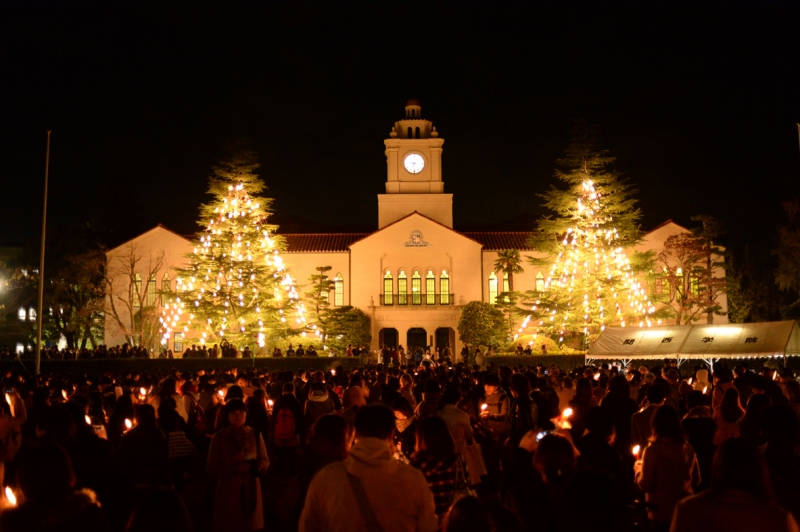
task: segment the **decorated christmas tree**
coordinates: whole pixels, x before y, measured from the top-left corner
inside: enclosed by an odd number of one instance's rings
[[[652,257],[642,257],[631,250],[639,238],[638,221],[641,216],[631,186],[608,167],[615,159],[597,147],[591,128],[580,122],[576,127],[565,158],[559,162],[567,171],[557,171],[556,176],[568,186],[564,189],[553,187],[543,195],[545,205],[555,215],[542,218],[530,243],[541,255],[531,260],[532,265],[545,273],[544,285],[526,293],[526,316],[518,333],[544,334],[560,342],[571,339],[584,340],[608,326],[651,326],[656,319],[654,302],[650,301],[639,275],[639,266],[652,261]]]
[[[259,165],[251,151],[235,149],[228,158],[213,168],[208,192],[214,200],[201,206],[199,225],[203,228],[194,241],[194,249],[188,256],[189,267],[178,269],[175,290],[163,292],[164,306],[161,320],[162,344],[176,332],[202,344],[226,341],[238,347],[257,344],[263,347],[268,340],[305,327],[304,309],[280,255],[285,246],[284,240],[275,234],[277,227],[268,223],[271,200],[258,196],[266,187],[255,171]]]

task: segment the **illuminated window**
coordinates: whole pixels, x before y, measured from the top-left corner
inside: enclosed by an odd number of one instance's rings
[[[174,332],[174,348],[173,350],[175,353],[183,351],[183,346],[184,332]]]
[[[18,311],[18,319],[21,321],[26,321],[27,317],[27,314],[25,309],[21,307],[20,307]]]
[[[407,277],[404,270],[400,270],[398,277],[398,305],[408,305],[407,287]]]
[[[508,292],[510,291],[509,278],[508,274],[506,271],[503,275],[503,292]]]
[[[537,273],[535,281],[535,287],[536,291],[543,292],[545,288],[545,280],[543,275],[541,271]]]
[[[329,290],[321,290],[320,294],[320,298],[323,302],[328,303],[329,301]],[[322,278],[320,280],[320,286],[324,286],[326,282],[330,281],[326,274],[322,274]],[[328,284],[328,288],[330,288],[330,284]]]
[[[383,294],[383,301],[384,305],[392,305],[393,303],[392,290],[393,292],[393,277],[390,271],[387,270],[384,277]]]
[[[165,273],[163,277],[162,276],[161,290],[164,291],[171,291],[171,281],[170,277],[168,273]],[[163,295],[161,304],[163,305],[164,304],[163,299]]]
[[[156,281],[154,277],[148,278],[146,297],[146,306],[151,306],[155,305],[156,299]]]
[[[339,272],[334,279],[334,306],[343,306],[343,295],[344,290],[343,283],[343,277]]]
[[[28,318],[30,322],[36,321],[37,317],[37,315],[36,311],[34,307],[30,307],[28,313]]]
[[[134,277],[134,281],[131,288],[132,294],[133,306],[136,308],[140,307],[140,296],[142,285],[142,280],[140,275],[137,272]]]
[[[447,271],[443,269],[440,278],[440,303],[443,305],[450,305],[450,280]]]
[[[418,270],[414,270],[412,277],[412,305],[419,305],[422,303],[421,284],[421,278],[420,274]]]
[[[491,272],[489,278],[489,300],[490,304],[496,304],[496,302],[498,291],[498,280],[495,272]]]
[[[426,277],[426,305],[433,305],[436,303],[435,298],[436,298],[435,289],[435,277],[432,270],[428,270]]]
[[[17,343],[16,346],[15,352],[18,354],[20,354],[24,353],[24,344],[20,343]]]

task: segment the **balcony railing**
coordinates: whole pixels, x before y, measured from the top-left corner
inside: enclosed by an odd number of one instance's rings
[[[385,294],[379,294],[378,300],[381,306],[445,306],[454,305],[454,294],[415,293],[405,294]]]

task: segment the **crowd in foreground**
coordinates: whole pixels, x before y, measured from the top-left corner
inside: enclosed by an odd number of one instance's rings
[[[680,368],[671,360],[658,367],[585,367],[566,372],[555,366],[483,367],[446,359],[408,365],[378,364],[347,371],[340,367],[325,372],[248,370],[84,375],[43,375],[36,378],[7,371],[0,403],[0,445],[4,491],[0,507],[0,531],[258,531],[534,531],[723,530],[797,531],[800,514],[800,384],[790,370],[725,366]],[[191,519],[186,504],[199,500],[211,520]]]

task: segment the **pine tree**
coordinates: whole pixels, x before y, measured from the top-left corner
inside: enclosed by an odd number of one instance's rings
[[[258,196],[266,187],[255,171],[259,166],[253,152],[236,146],[229,150],[229,157],[213,168],[208,191],[213,197],[212,201],[201,206],[199,224],[202,228],[195,241],[193,252],[187,256],[190,266],[178,270],[176,290],[163,293],[165,307],[162,317],[162,344],[173,332],[196,333],[200,343],[229,342],[240,347],[256,344],[263,347],[266,341],[289,333],[292,327],[303,328],[305,323],[304,310],[279,252],[285,249],[285,241],[275,234],[277,227],[268,223],[271,200]]]
[[[651,325],[655,308],[646,294],[629,257],[639,238],[638,222],[642,214],[636,206],[632,185],[608,168],[616,159],[597,145],[593,128],[580,121],[573,131],[573,138],[563,159],[557,161],[565,170],[556,170],[556,177],[567,186],[563,189],[553,187],[543,195],[545,206],[554,213],[539,220],[537,229],[529,244],[543,256],[530,259],[533,266],[547,272],[544,291],[526,293],[527,315],[519,332],[529,326],[560,341],[568,337],[582,337],[598,333],[609,325]]]

